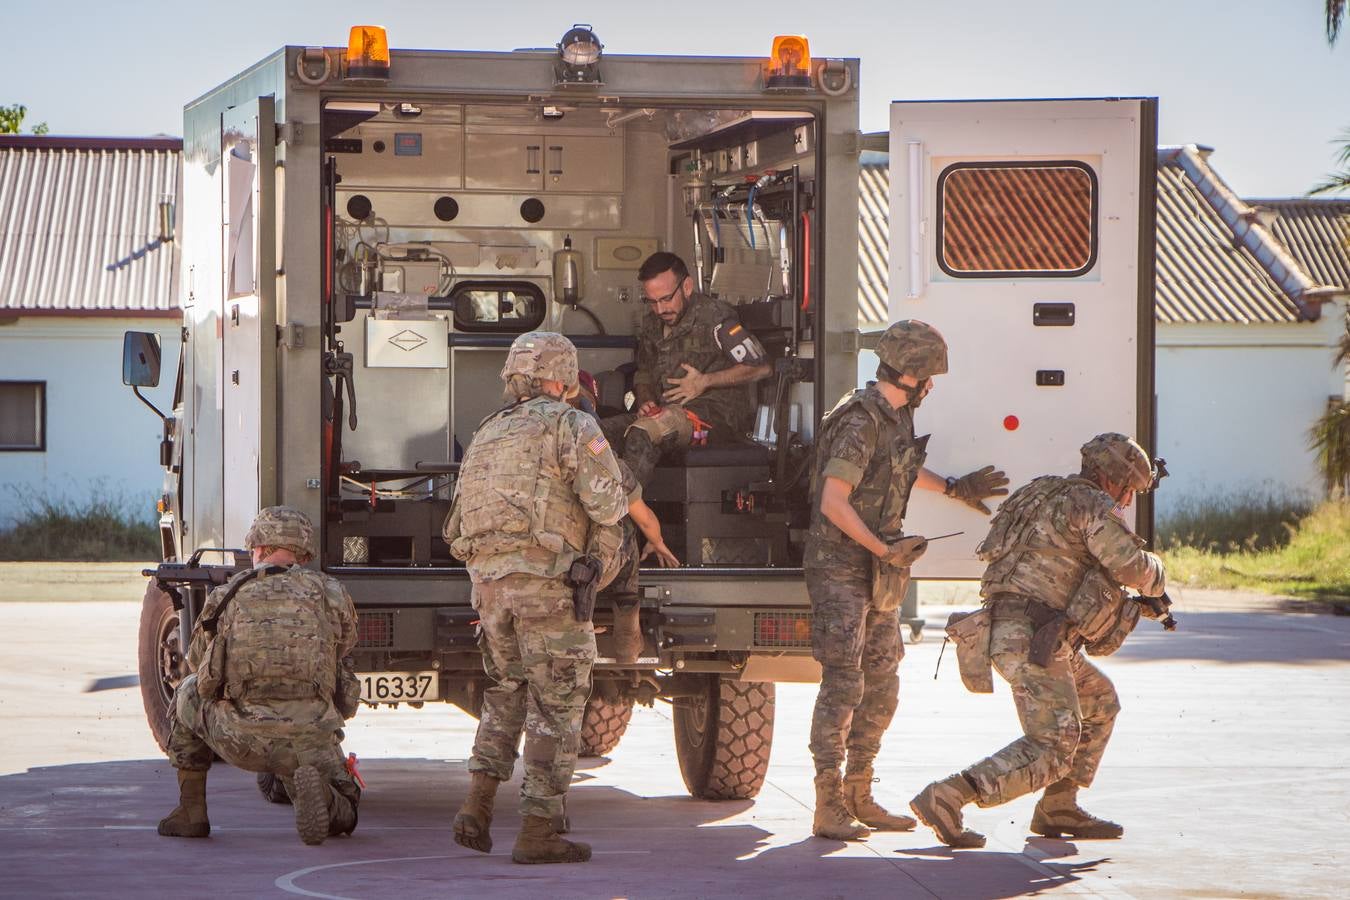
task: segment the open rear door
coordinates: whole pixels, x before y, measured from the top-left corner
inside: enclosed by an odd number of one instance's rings
[[[1007,471],[1014,489],[1038,475],[1076,472],[1080,446],[1096,433],[1109,430],[1131,434],[1152,451],[1154,194],[1156,146],[1156,99],[1131,99],[893,103],[891,109],[890,318],[920,318],[941,330],[950,345],[950,374],[940,377],[916,419],[919,433],[931,433],[928,466],[943,475],[959,475],[990,462]],[[973,549],[989,530],[987,517],[932,492],[916,490],[906,517],[907,532],[933,535],[964,530],[961,537],[933,544],[914,572],[924,578],[971,578],[983,573]],[[1147,497],[1136,504],[1137,530],[1150,538],[1153,511]]]

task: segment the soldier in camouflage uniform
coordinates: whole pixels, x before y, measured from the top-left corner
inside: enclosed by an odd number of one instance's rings
[[[648,311],[640,324],[634,386],[636,413],[608,417],[602,424],[607,436],[622,449],[622,457],[644,486],[663,453],[688,446],[696,436],[695,418],[705,424],[707,433],[701,439],[711,444],[734,442],[745,437],[753,427],[754,405],[753,383],[767,377],[772,371],[761,343],[741,325],[735,307],[696,291],[684,261],[673,253],[657,252],[644,261],[638,273]]]
[[[516,338],[501,372],[510,404],[481,422],[464,457],[444,535],[456,557],[465,561],[472,580],[472,603],[480,618],[484,668],[493,684],[486,690],[469,769],[473,777],[470,792],[454,821],[455,842],[486,853],[491,849],[490,827],[497,787],[511,776],[522,731],[525,736],[521,810],[524,822],[511,856],[518,863],[585,862],[591,857],[590,846],[560,838],[554,827],[573,773],[596,647],[591,620],[578,621],[573,604],[573,589],[563,580],[578,559],[586,555],[598,559],[601,588],[616,572],[627,500],[618,463],[594,418],[563,401],[578,385],[577,351],[563,335],[535,331]]]
[[[339,741],[345,714],[354,714],[341,660],[356,645],[356,611],[349,595],[336,579],[302,567],[315,553],[314,529],[307,517],[295,509],[277,506],[260,510],[245,538],[255,566],[212,591],[195,622],[187,660],[194,673],[179,683],[172,707],[168,755],[178,774],[180,804],[157,826],[161,836],[204,837],[210,834],[204,786],[214,754],[240,769],[279,776],[293,802],[297,829],[305,844],[320,844],[327,837],[355,830],[360,789],[347,769]]]
[[[1163,564],[1120,517],[1136,492],[1149,490],[1155,480],[1148,455],[1135,441],[1118,433],[1097,435],[1082,447],[1082,468],[1078,476],[1041,476],[1018,490],[1003,504],[978,552],[988,563],[980,592],[993,617],[988,647],[993,665],[1010,685],[1025,735],[999,752],[946,779],[929,785],[912,801],[912,810],[948,844],[957,847],[983,847],[984,837],[962,827],[961,806],[973,802],[988,808],[1044,788],[1031,822],[1033,832],[1051,837],[1114,838],[1123,834],[1122,826],[1093,817],[1076,805],[1077,789],[1091,785],[1120,707],[1111,682],[1082,655],[1083,645],[1096,656],[1113,651],[1142,614],[1156,619],[1155,612],[1125,597],[1119,586],[1135,588],[1148,597],[1160,596],[1166,587]]]
[[[815,763],[816,806],[813,833],[839,841],[865,838],[870,829],[909,830],[916,824],[909,817],[891,815],[872,797],[873,763],[898,702],[898,665],[903,654],[898,609],[908,581],[910,565],[927,549],[923,538],[902,536],[902,521],[912,487],[942,491],[988,513],[983,499],[1007,493],[1003,474],[990,466],[959,479],[944,479],[924,467],[928,437],[915,437],[913,414],[931,387],[933,377],[947,372],[947,346],[937,330],[917,320],[893,324],[878,342],[878,381],[845,396],[821,423],[816,440],[813,517],[805,548],[804,567],[813,612],[812,653],[822,667],[822,680],[812,719],[810,747]],[[847,774],[841,779],[840,768],[847,758]]]

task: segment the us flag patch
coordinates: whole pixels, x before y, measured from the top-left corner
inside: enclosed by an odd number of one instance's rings
[[[588,443],[587,446],[591,453],[597,456],[604,452],[609,446],[607,441],[603,434],[597,436]]]

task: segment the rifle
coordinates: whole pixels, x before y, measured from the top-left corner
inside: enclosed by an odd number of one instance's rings
[[[1160,620],[1162,625],[1166,631],[1175,631],[1178,623],[1170,613],[1170,607],[1174,601],[1164,592],[1156,597],[1149,597],[1141,595],[1129,597],[1133,600],[1140,603],[1146,607],[1153,613],[1153,617]]]

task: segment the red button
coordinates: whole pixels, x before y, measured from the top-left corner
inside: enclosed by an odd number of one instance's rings
[[[1020,425],[1020,421],[1018,417],[1014,415],[1009,415],[1004,418],[1003,423],[1004,428],[1009,431],[1014,431],[1018,429]]]

